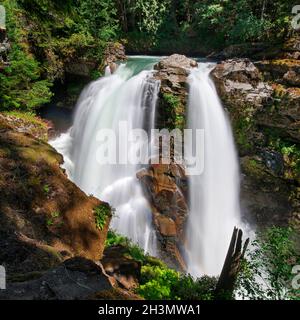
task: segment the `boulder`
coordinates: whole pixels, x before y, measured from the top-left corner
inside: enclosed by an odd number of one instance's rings
[[[212,70],[211,75],[221,100],[228,111],[231,119],[234,133],[240,154],[244,155],[252,151],[255,145],[259,145],[263,143],[261,133],[252,129],[252,119],[256,113],[270,103],[272,103],[273,88],[262,80],[262,75],[254,64],[249,59],[238,59],[234,60],[230,59],[220,63]]]
[[[176,128],[183,129],[185,126],[185,120],[187,97],[188,96],[187,79],[191,68],[197,67],[197,62],[182,55],[174,54],[162,60],[154,66],[155,71],[154,78],[160,81],[161,85],[160,88],[157,111],[157,128],[165,128],[172,129]]]
[[[8,289],[0,291],[0,300],[82,300],[93,299],[96,295],[113,289],[112,284],[100,265],[88,259],[78,257],[67,260],[61,264],[54,268],[49,270],[43,274],[41,274],[39,278],[20,282],[15,282],[8,281],[7,288]]]
[[[254,109],[261,107],[264,102],[269,99],[272,93],[272,88],[262,81],[262,75],[254,64],[249,59],[237,59],[235,60],[227,60],[219,64],[212,70],[211,74],[216,86],[218,92],[222,100],[226,101],[225,106],[231,109],[235,108],[244,108],[248,105],[251,105]]]

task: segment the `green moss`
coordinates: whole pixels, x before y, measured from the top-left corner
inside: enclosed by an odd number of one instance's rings
[[[264,165],[256,159],[255,158],[247,157],[243,159],[242,168],[243,166],[243,171],[248,175],[254,177],[258,179],[264,179],[262,178],[266,176],[266,173]]]
[[[250,133],[252,129],[252,121],[247,117],[241,117],[239,118],[233,122],[233,129],[235,136],[235,138],[240,150],[243,152],[247,152],[252,149],[252,142],[250,139]]]

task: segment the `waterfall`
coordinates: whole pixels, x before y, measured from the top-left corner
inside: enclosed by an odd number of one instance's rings
[[[99,164],[97,157],[97,149],[99,145],[97,138],[97,133],[101,129],[111,129],[118,135],[120,121],[126,121],[129,129],[142,129],[149,130],[154,127],[155,115],[155,109],[160,82],[153,80],[151,68],[156,60],[146,57],[140,58],[136,57],[125,64],[120,65],[114,74],[110,74],[109,70],[106,70],[106,75],[88,86],[83,92],[77,104],[73,127],[51,143],[64,157],[65,162],[64,166],[70,179],[78,185],[83,191],[109,203],[116,211],[110,226],[119,233],[125,235],[152,255],[156,255],[156,235],[152,223],[152,214],[148,203],[143,194],[142,189],[136,177],[137,170],[141,169],[141,165],[121,164]],[[129,147],[128,153],[133,152]]]
[[[105,76],[91,83],[82,93],[77,105],[73,127],[67,132],[50,143],[64,156],[64,166],[69,177],[85,192],[109,203],[117,210],[111,222],[111,228],[128,237],[152,255],[157,255],[157,243],[156,234],[152,224],[152,216],[150,207],[144,195],[139,182],[136,177],[136,173],[143,165],[117,164],[99,164],[96,154],[98,145],[97,132],[101,129],[111,129],[118,134],[120,121],[127,121],[129,129],[141,128],[149,132],[155,125],[155,112],[160,83],[153,79],[153,65],[160,59],[134,57],[125,64],[120,65],[113,75],[107,67]],[[232,133],[229,121],[219,99],[213,83],[210,79],[209,74],[213,65],[208,63],[200,63],[198,68],[192,69],[189,78],[188,129],[205,129],[204,170],[202,174],[189,177],[189,193],[190,211],[186,229],[185,254],[188,272],[194,276],[199,276],[204,274],[215,275],[220,274],[234,225],[239,225],[240,210],[239,205],[239,167]],[[135,150],[128,147],[129,154]]]
[[[187,238],[186,244],[188,272],[196,277],[204,274],[215,275],[220,274],[225,258],[234,226],[239,224],[240,211],[239,202],[239,165],[230,123],[218,97],[215,87],[209,75],[214,64],[206,63],[200,63],[198,68],[192,70],[189,79],[188,129],[204,129],[205,142],[204,147],[204,170],[202,174],[189,177],[190,209],[186,234]]]

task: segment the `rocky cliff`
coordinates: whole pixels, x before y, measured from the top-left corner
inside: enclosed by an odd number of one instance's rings
[[[102,257],[109,221],[109,215],[102,231],[97,227],[95,221],[95,210],[100,206],[106,205],[94,198],[86,195],[68,179],[60,167],[63,160],[61,155],[56,152],[44,139],[48,129],[46,124],[43,128],[38,123],[38,130],[33,130],[34,124],[25,126],[26,120],[14,122],[12,117],[0,113],[0,190],[1,194],[0,203],[0,263],[6,267],[9,279],[17,275],[44,271],[59,264],[63,261],[74,256],[78,256],[97,261]]]
[[[299,188],[300,166],[299,139],[300,93],[297,80],[299,61],[271,60],[254,63],[247,59],[234,59],[224,61],[218,64],[212,72],[212,77],[216,85],[219,95],[230,115],[241,161],[242,175],[242,184],[241,197],[244,216],[247,220],[260,226],[276,225],[299,224]]]

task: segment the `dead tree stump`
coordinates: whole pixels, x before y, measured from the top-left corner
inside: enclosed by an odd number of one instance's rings
[[[249,238],[247,238],[243,246],[242,238],[243,234],[242,230],[235,227],[233,231],[232,237],[220,277],[216,286],[215,295],[217,299],[220,298],[225,299],[223,298],[233,299],[233,294],[234,288],[238,274],[240,270],[241,262],[244,257],[247,247],[249,243]]]

